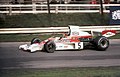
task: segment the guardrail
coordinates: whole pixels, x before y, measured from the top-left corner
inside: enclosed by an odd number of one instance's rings
[[[12,34],[16,33],[20,34],[21,33],[59,33],[68,32],[68,27],[48,27],[46,28],[4,28],[0,29],[0,34]],[[111,26],[82,26],[78,27],[81,29],[79,30],[86,31],[96,31],[99,32],[97,31],[101,32],[103,30],[120,30],[120,26],[113,25]]]
[[[53,13],[96,13],[100,12],[100,4],[50,4],[50,12]],[[20,4],[16,5],[0,5],[0,13],[6,13],[12,15],[14,13],[48,13],[48,12],[47,8],[48,9],[46,4],[42,5],[44,4],[41,5],[37,4],[25,5]],[[108,13],[109,13],[109,6],[120,6],[120,4],[103,4],[103,8],[104,8],[103,12]]]
[[[68,28],[66,27],[49,27],[45,28],[4,28],[0,29],[0,34],[9,34],[20,33],[18,34],[23,33],[47,33],[60,32],[67,32],[68,30]]]

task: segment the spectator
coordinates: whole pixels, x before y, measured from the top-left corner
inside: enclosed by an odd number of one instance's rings
[[[19,4],[17,0],[12,0],[12,2],[10,3],[15,4]]]
[[[58,4],[57,0],[53,0],[49,3],[52,4]]]
[[[97,1],[95,0],[91,0],[90,4],[97,4]]]
[[[104,0],[104,4],[109,4],[110,2],[110,0]]]
[[[95,0],[91,0],[90,4],[97,4],[97,1]],[[92,10],[96,10],[96,7],[92,6],[89,8]]]

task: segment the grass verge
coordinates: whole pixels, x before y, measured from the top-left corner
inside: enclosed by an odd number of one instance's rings
[[[32,34],[4,34],[6,35],[2,34],[4,35],[0,35],[0,42],[30,42],[33,38],[37,37],[41,39],[39,40],[44,40],[52,36],[50,35],[46,35]]]
[[[44,40],[54,35],[46,35],[32,34],[2,34],[4,35],[0,35],[0,42],[30,42],[33,38],[37,37],[41,39],[42,40]],[[110,39],[120,39],[120,34],[118,34],[114,36],[109,38]],[[62,36],[60,35],[55,35],[58,36]]]
[[[1,15],[0,18],[0,28],[8,28],[8,27],[12,28],[16,27],[19,28],[23,28],[27,27],[25,28],[36,27],[47,27],[51,26],[55,27],[62,26],[60,27],[65,26],[63,27],[70,25],[109,25],[109,15],[108,13],[103,15],[102,17],[99,13],[72,13],[70,14],[28,14],[12,15],[13,16],[5,15]]]
[[[103,67],[105,68],[101,67],[102,68],[97,67],[99,68],[61,68],[57,69],[59,68],[49,69],[17,69],[1,70],[0,73],[0,77],[120,77],[120,67],[105,67],[107,68]]]

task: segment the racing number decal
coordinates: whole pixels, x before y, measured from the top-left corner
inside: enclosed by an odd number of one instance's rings
[[[81,42],[79,42],[78,45],[78,49],[82,48],[81,47]]]

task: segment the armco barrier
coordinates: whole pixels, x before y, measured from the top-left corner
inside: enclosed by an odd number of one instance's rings
[[[26,33],[57,33],[68,32],[68,27],[45,27],[43,28],[1,28],[0,30],[0,34],[10,34],[19,33],[17,34]],[[115,30],[120,31],[120,26],[117,26],[113,25],[111,26],[80,26],[79,29],[83,31],[96,31],[99,32],[97,31],[101,32],[103,30]]]

